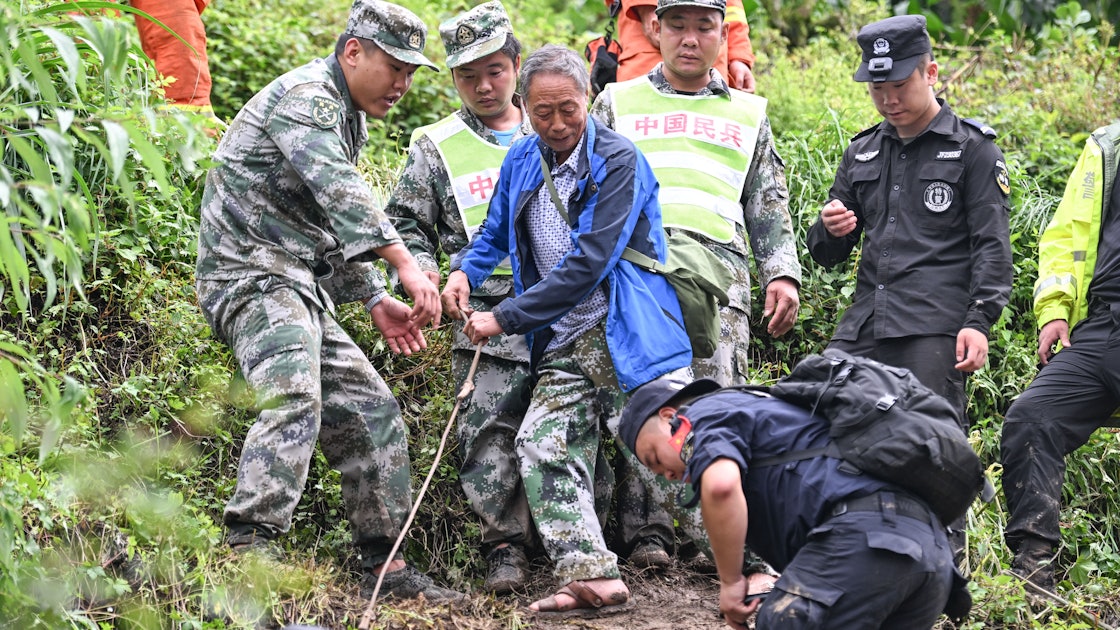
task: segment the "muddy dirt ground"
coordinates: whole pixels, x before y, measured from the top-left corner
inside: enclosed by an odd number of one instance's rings
[[[718,583],[714,575],[702,573],[675,563],[668,570],[633,570],[623,564],[621,568],[635,604],[623,611],[592,617],[548,618],[536,616],[525,607],[528,603],[547,596],[557,588],[547,568],[538,568],[521,593],[502,597],[474,596],[468,603],[439,609],[412,609],[407,605],[388,611],[383,610],[373,627],[390,628],[442,628],[462,630],[532,629],[539,630],[711,630],[727,628],[718,612]]]

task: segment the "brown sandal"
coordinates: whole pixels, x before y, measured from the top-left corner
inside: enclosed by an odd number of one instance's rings
[[[615,604],[604,605],[604,600],[592,589],[583,582],[576,580],[563,587],[555,594],[539,602],[540,609],[532,612],[537,615],[550,618],[582,617],[587,618],[616,614],[633,608],[634,604],[633,600],[628,597],[626,601]],[[576,605],[569,609],[561,609],[556,595],[566,595],[574,600]]]

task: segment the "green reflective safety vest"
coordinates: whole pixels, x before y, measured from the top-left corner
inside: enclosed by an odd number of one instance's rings
[[[438,122],[415,129],[409,141],[413,143],[420,137],[426,135],[433,141],[448,174],[454,199],[469,241],[484,221],[487,213],[489,202],[498,182],[501,165],[509,148],[491,143],[480,137],[457,115],[451,115]],[[508,259],[492,272],[497,275],[510,275],[512,271]]]
[[[737,228],[744,225],[743,209],[740,203],[767,103],[766,99],[733,89],[728,95],[693,96],[661,93],[643,76],[628,81],[609,85],[616,130],[633,141],[647,158],[659,182],[663,224],[666,229],[685,229],[722,243],[731,242]]]
[[[1090,137],[1068,181],[1063,197],[1045,231],[1039,239],[1039,275],[1034,292],[1034,309],[1039,327],[1057,319],[1065,319],[1071,327],[1087,315],[1089,286],[1095,269],[1101,226],[1110,209],[1109,203],[1116,176],[1120,151],[1120,123],[1097,129]]]

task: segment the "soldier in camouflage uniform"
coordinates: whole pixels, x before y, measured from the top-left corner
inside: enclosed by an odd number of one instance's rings
[[[713,357],[693,360],[695,376],[711,378],[725,386],[747,382],[750,300],[750,255],[753,250],[761,286],[765,287],[764,316],[770,316],[767,332],[778,337],[790,330],[796,320],[801,272],[790,214],[783,165],[775,150],[764,99],[729,87],[712,65],[727,32],[725,0],[660,0],[656,9],[663,61],[643,77],[608,85],[592,105],[591,114],[632,140],[646,153],[658,178],[665,226],[669,231],[685,230],[720,255],[735,279],[728,291],[731,304],[721,309],[722,339]],[[665,532],[651,532],[645,545],[660,543]]]
[[[423,271],[439,284],[438,251],[454,256],[465,246],[483,220],[504,157],[511,142],[532,132],[519,95],[515,93],[521,48],[502,3],[492,0],[442,23],[439,30],[447,52],[447,64],[463,104],[459,110],[439,122],[414,131],[407,161],[385,210]],[[514,441],[529,401],[531,390],[528,348],[522,335],[497,335],[485,343],[475,376],[473,394],[461,410],[457,431],[461,458],[460,481],[469,505],[481,520],[483,548],[489,568],[483,588],[501,594],[526,583],[528,564],[524,548],[533,539],[533,527],[518,469]],[[509,266],[505,264],[470,294],[470,309],[484,313],[514,292]],[[464,381],[476,351],[459,323],[455,325],[451,366],[457,382]]]
[[[287,530],[303,490],[316,440],[330,464],[342,473],[342,496],[365,574],[363,588],[370,591],[378,569],[389,562],[383,592],[400,598],[424,595],[430,600],[458,599],[459,593],[440,587],[400,559],[388,555],[410,508],[411,491],[405,426],[395,399],[367,358],[333,318],[334,304],[362,300],[393,351],[409,354],[426,346],[420,327],[439,316],[438,293],[403,244],[354,165],[367,138],[366,115],[381,118],[406,91],[419,64],[435,68],[422,54],[427,29],[415,15],[396,5],[372,0],[356,0],[334,54],[282,75],[254,97],[235,118],[218,147],[204,192],[196,278],[199,303],[216,336],[230,346],[261,411],[244,441],[235,491],[224,512],[229,544],[238,551],[259,548]],[[379,257],[394,267],[415,305],[411,307],[387,295],[384,277],[373,264]]]
[[[449,316],[468,319],[464,331],[475,343],[500,334],[528,333],[533,367],[540,376],[516,440],[520,470],[531,511],[562,588],[555,595],[529,605],[532,611],[560,614],[576,609],[626,605],[630,593],[620,578],[616,556],[607,549],[595,510],[596,459],[602,441],[612,439],[627,391],[659,375],[688,367],[692,349],[680,319],[680,304],[667,280],[620,258],[626,246],[663,261],[667,252],[652,170],[629,140],[587,119],[588,72],[578,53],[550,44],[533,53],[522,65],[521,84],[532,126],[539,135],[515,143],[507,155],[483,226],[453,264],[442,298]],[[508,256],[516,293],[487,312],[471,312],[470,295]]]

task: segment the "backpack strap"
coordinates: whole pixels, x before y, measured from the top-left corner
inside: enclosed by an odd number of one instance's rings
[[[815,458],[822,456],[827,456],[842,459],[839,449],[832,440],[826,446],[798,451],[794,451],[775,456],[752,459],[747,465],[757,467],[763,467],[781,465],[792,462]]]

